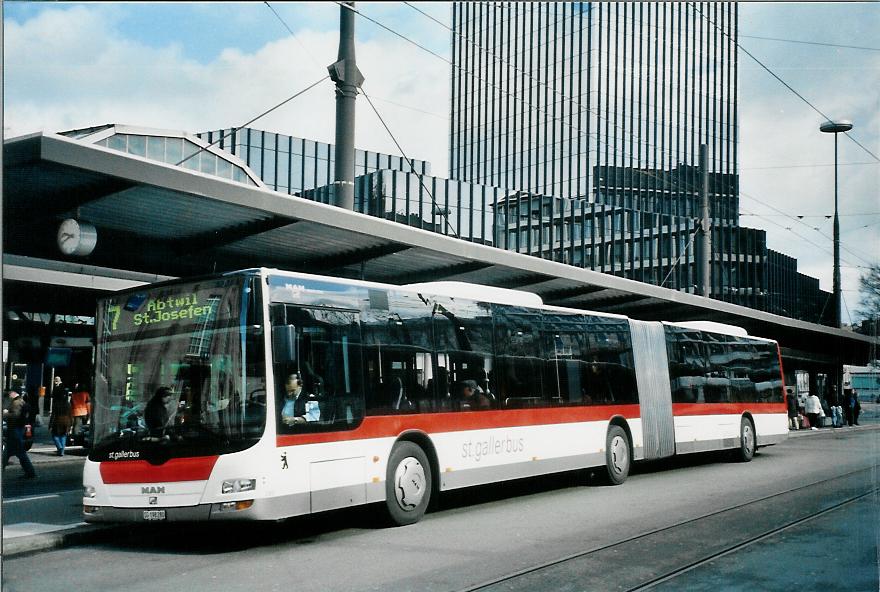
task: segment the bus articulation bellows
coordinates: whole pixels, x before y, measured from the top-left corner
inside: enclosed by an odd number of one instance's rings
[[[610,483],[623,483],[634,461],[729,448],[743,461],[750,460],[758,447],[777,443],[789,433],[778,344],[733,327],[703,323],[659,323],[544,305],[536,295],[470,284],[438,283],[402,287],[263,269],[153,285],[118,293],[99,302],[92,448],[84,469],[84,514],[86,521],[273,520],[361,504],[382,503],[394,524],[415,523],[440,491],[573,469],[602,466]]]

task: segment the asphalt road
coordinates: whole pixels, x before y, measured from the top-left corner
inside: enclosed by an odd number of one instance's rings
[[[72,548],[3,560],[4,590],[36,591],[64,589],[137,592],[167,589],[206,590],[633,590],[649,583],[663,590],[877,590],[878,474],[880,431],[837,431],[791,439],[781,445],[763,450],[750,464],[731,463],[718,454],[641,466],[622,487],[597,486],[582,472],[458,492],[443,497],[442,507],[414,526],[387,529],[376,524],[375,511],[360,509],[313,516],[271,525],[144,526],[130,529],[114,543]]]

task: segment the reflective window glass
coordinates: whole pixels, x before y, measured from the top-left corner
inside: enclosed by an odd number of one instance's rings
[[[130,135],[128,142],[128,152],[137,156],[146,156],[146,139],[144,136],[136,135]]]
[[[166,143],[165,162],[172,164],[177,165],[183,157],[183,144],[184,140],[181,138],[166,138]]]
[[[228,179],[232,178],[232,171],[233,167],[232,164],[224,159],[217,159],[217,176]]]
[[[278,433],[310,433],[353,429],[360,423],[363,413],[360,331],[357,312],[274,304],[271,307],[274,367],[276,380],[276,406]]]
[[[268,148],[263,150],[262,179],[268,186],[273,187],[275,184],[276,177],[275,172],[275,158],[276,154],[274,150]]]
[[[541,351],[539,330],[541,321],[540,312],[519,307],[493,305],[494,339],[496,351],[494,372],[498,387],[498,399],[505,408],[515,408],[541,406],[547,403],[543,395],[541,382],[543,362]]]
[[[191,142],[184,140],[184,146],[183,144],[184,152],[182,157],[186,159],[182,165],[183,167],[194,170],[198,170],[199,164],[198,151],[199,153],[199,147]]]
[[[430,338],[431,309],[417,295],[408,293],[388,293],[382,290],[371,290],[370,295],[370,308],[364,312],[362,320],[364,373],[367,388],[366,405],[367,415],[381,415],[405,413],[429,412],[435,409],[433,393],[428,390],[429,383],[433,386],[432,345]]]
[[[216,175],[217,165],[217,156],[212,153],[203,150],[199,156],[199,170],[204,173],[212,175]]]
[[[493,369],[493,336],[492,313],[490,305],[474,302],[460,301],[450,298],[436,298],[433,307],[433,328],[438,367],[433,389],[441,410],[475,411],[491,409],[500,407],[496,394],[496,387]]]
[[[155,160],[164,161],[165,157],[165,137],[158,137],[152,136],[147,138],[147,148],[146,157]]]

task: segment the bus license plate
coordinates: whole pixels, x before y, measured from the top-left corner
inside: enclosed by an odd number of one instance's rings
[[[166,520],[166,510],[144,510],[143,513],[143,519],[148,521]]]

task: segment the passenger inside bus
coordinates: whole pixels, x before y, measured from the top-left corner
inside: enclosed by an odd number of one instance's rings
[[[459,404],[461,410],[487,410],[492,408],[491,400],[486,396],[475,380],[464,380],[460,386]]]
[[[144,414],[146,425],[152,436],[162,436],[172,420],[173,416],[169,409],[173,395],[172,389],[166,386],[161,386],[157,390],[146,406]]]

